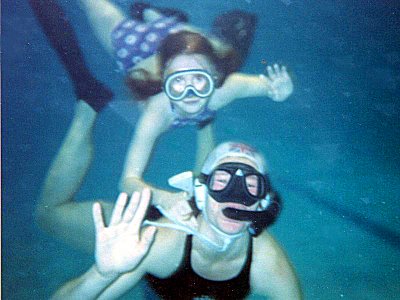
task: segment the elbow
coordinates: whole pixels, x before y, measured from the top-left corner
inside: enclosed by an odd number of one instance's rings
[[[130,192],[132,188],[130,183],[128,182],[130,182],[129,178],[124,177],[120,179],[119,184],[119,191],[121,192],[125,192],[129,194],[131,194],[128,192]]]
[[[120,180],[119,186],[120,192],[124,192],[130,194],[131,194],[136,190],[142,186],[141,182],[141,178],[137,176],[128,176],[130,177],[125,177]]]
[[[123,193],[121,192],[125,192],[128,193],[127,182],[126,184],[126,179],[121,179],[118,185],[119,191],[119,192]]]
[[[57,212],[56,208],[58,207],[53,207],[49,205],[39,205],[36,209],[34,213],[34,220],[36,224],[40,229],[48,234],[51,234],[56,226],[57,220]]]

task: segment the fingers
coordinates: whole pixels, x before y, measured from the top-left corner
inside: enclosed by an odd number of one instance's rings
[[[274,68],[273,70],[272,66],[267,66],[267,69],[268,77],[272,80],[276,77],[274,72]]]
[[[139,232],[141,225],[142,222],[146,213],[150,200],[150,198],[151,194],[150,189],[146,188],[142,191],[141,195],[138,205],[131,221],[129,225],[130,229],[134,232]]]
[[[274,64],[273,67],[276,75],[279,76],[281,72],[280,66],[278,64]]]
[[[147,188],[142,191],[142,193],[134,192],[127,206],[128,197],[126,193],[121,193],[118,197],[112,214],[110,223],[109,227],[117,225],[122,222],[128,223],[132,223],[139,222],[139,227],[143,219],[150,201],[150,190]],[[98,214],[96,205],[96,216],[97,218],[101,217],[102,225],[104,229],[104,222],[101,215],[101,207],[99,216]]]
[[[128,197],[126,193],[120,193],[117,199],[114,209],[112,213],[111,221],[110,222],[110,226],[117,224],[122,221],[122,216],[125,206],[127,202],[127,197]]]
[[[140,193],[138,192],[134,192],[127,207],[123,216],[123,221],[126,222],[130,222],[132,219],[138,206],[138,204],[140,200]]]
[[[155,226],[148,226],[150,227],[143,228],[142,231],[141,242],[144,249],[148,249],[154,240],[155,234],[157,230]]]
[[[274,80],[279,77],[284,77],[288,76],[287,71],[285,66],[280,67],[278,64],[275,64],[271,66],[267,66],[267,70],[268,76],[271,80]]]
[[[271,80],[273,80],[277,78],[278,76],[279,78],[280,72],[280,68],[278,64],[274,64],[273,66],[268,66],[267,69],[268,76],[269,76]]]
[[[281,77],[286,81],[291,81],[291,79],[287,71],[286,67],[283,66],[281,69]]]
[[[104,229],[105,228],[104,221],[102,214],[102,211],[100,203],[97,202],[93,204],[92,209],[92,213],[95,227],[96,233],[97,235],[101,233]]]

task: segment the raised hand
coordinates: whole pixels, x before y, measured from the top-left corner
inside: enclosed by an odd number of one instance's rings
[[[105,227],[101,206],[98,202],[93,205],[93,216],[96,232],[96,243],[95,255],[97,270],[104,276],[121,274],[133,270],[141,261],[148,251],[154,238],[156,230],[155,227],[151,226],[144,228],[140,228],[150,200],[150,189],[144,189],[141,194],[137,192],[133,194],[128,204],[128,197],[126,193],[121,193],[116,202],[112,215],[109,226]]]
[[[267,66],[267,72],[268,76],[262,75],[267,82],[268,86],[268,96],[274,100],[279,102],[283,101],[292,94],[293,90],[293,84],[291,79],[284,66],[280,67],[277,63],[272,66]]]

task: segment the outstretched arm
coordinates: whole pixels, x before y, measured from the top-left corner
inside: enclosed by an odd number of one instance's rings
[[[120,190],[129,193],[131,193],[134,189],[131,183],[132,178],[141,178],[146,168],[157,140],[168,128],[168,120],[165,112],[168,111],[168,107],[164,105],[160,94],[153,97],[151,97],[136,126],[135,131],[126,156],[124,167],[120,181]]]
[[[141,225],[150,200],[150,190],[143,190],[141,197],[136,191],[127,205],[127,194],[122,193],[118,198],[114,208],[109,226],[105,226],[100,204],[96,202],[93,206],[93,217],[96,230],[96,248],[95,255],[96,261],[95,265],[84,274],[78,278],[67,283],[58,290],[53,298],[56,299],[96,299],[116,280],[123,274],[134,270],[140,263],[147,253],[154,238],[155,231],[155,227],[147,227],[141,230]]]
[[[211,122],[197,131],[197,140],[196,161],[196,165],[194,169],[194,174],[199,174],[201,170],[201,168],[208,154],[213,150],[215,146],[213,130],[213,123]]]
[[[252,75],[240,73],[234,73],[229,76],[222,87],[215,92],[215,97],[216,101],[211,104],[213,104],[212,108],[218,109],[228,104],[234,100],[239,98],[258,97],[269,97],[273,100],[279,102],[286,100],[293,92],[293,84],[285,66],[281,67],[276,64],[275,65],[267,67],[267,75],[262,74],[258,75]]]

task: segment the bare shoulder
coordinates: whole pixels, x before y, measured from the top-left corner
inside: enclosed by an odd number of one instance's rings
[[[146,105],[146,110],[148,113],[160,115],[166,115],[166,112],[171,110],[170,109],[169,100],[165,93],[159,93],[150,97],[149,96],[147,107]]]
[[[169,126],[172,119],[172,115],[168,98],[166,96],[164,93],[160,93],[153,96],[149,97],[148,102],[142,114],[142,119],[145,120],[145,123],[151,123],[153,128],[159,127],[164,128]]]
[[[146,264],[145,269],[151,274],[162,278],[167,277],[173,273],[181,263],[184,253],[185,245],[187,234],[177,230],[162,228],[158,228],[154,242],[148,255],[144,263]],[[164,218],[159,222],[168,222]]]
[[[251,268],[251,284],[252,292],[262,295],[267,295],[277,299],[301,299],[301,292],[300,285],[293,267],[285,252],[276,240],[269,233],[265,231],[258,237],[253,239],[253,256]]]
[[[261,264],[270,266],[279,263],[279,261],[282,257],[286,257],[283,250],[278,243],[273,237],[273,236],[266,231],[264,231],[261,235],[256,238],[253,238],[253,261],[257,263],[261,263]]]

